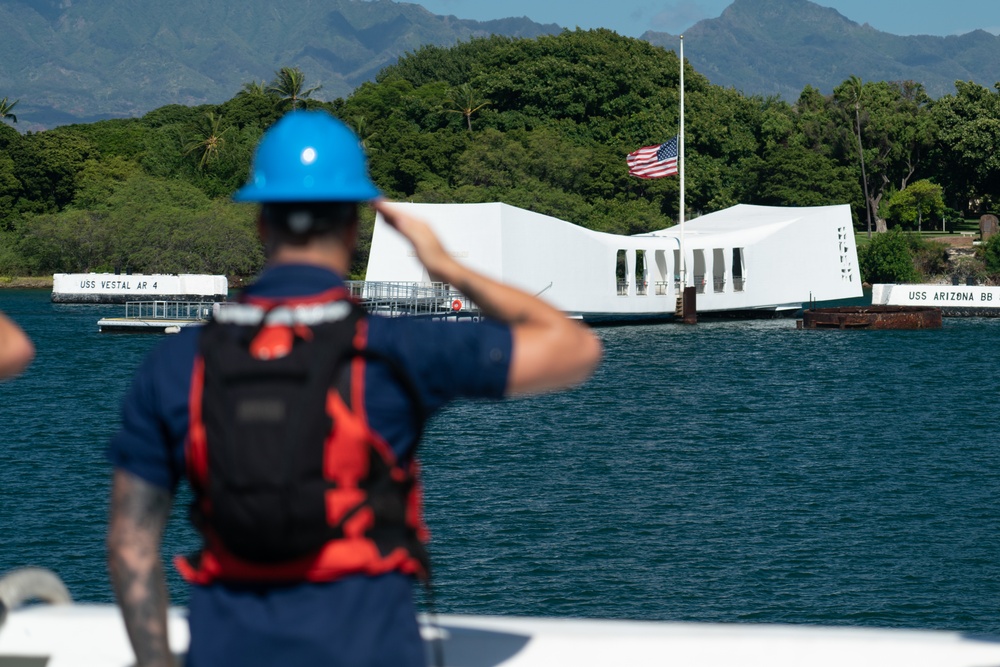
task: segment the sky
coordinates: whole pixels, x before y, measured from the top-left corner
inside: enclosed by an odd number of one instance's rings
[[[413,0],[400,0],[422,5],[434,14],[451,15],[466,19],[482,20],[526,16],[537,23],[555,23],[566,28],[609,28],[622,35],[638,37],[649,29],[678,35],[701,19],[716,18],[733,0]],[[817,0],[816,4],[833,8],[848,19],[860,24],[867,23],[878,30],[897,35],[925,34],[942,36],[967,33],[979,28],[1000,35],[1000,0]]]

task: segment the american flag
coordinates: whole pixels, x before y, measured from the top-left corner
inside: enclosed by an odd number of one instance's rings
[[[678,172],[678,137],[675,136],[663,144],[643,147],[629,154],[627,160],[630,175],[646,179],[658,178],[673,175]]]

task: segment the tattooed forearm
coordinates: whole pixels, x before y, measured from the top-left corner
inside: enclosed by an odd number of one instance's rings
[[[171,498],[168,492],[124,471],[115,471],[107,542],[109,570],[115,594],[118,600],[139,667],[166,667],[172,663],[167,634],[167,612],[168,600],[162,561],[159,551],[162,534],[169,514]]]

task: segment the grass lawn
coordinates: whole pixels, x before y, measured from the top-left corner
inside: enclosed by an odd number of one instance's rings
[[[925,228],[920,232],[912,231],[909,233],[917,234],[926,240],[931,239],[938,238],[943,236],[958,235],[962,232],[975,232],[978,237],[979,227],[979,218],[951,221],[947,222],[946,227],[947,231],[943,233],[940,229],[940,221],[933,221],[929,223],[933,228],[929,230]],[[860,247],[867,244],[869,241],[867,231],[855,232],[856,245]]]

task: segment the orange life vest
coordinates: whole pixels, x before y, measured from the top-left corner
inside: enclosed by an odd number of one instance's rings
[[[191,381],[186,459],[189,478],[195,493],[191,519],[204,537],[203,549],[194,557],[178,556],[174,561],[184,578],[191,583],[331,581],[349,575],[376,575],[394,571],[426,578],[429,573],[417,462],[400,463],[391,447],[369,426],[364,404],[366,361],[373,356],[367,349],[367,320],[362,310],[338,290],[307,299],[268,301],[258,299],[222,308],[202,333]],[[419,401],[407,380],[389,360],[375,356],[385,362],[415,402],[417,439],[423,424]]]

